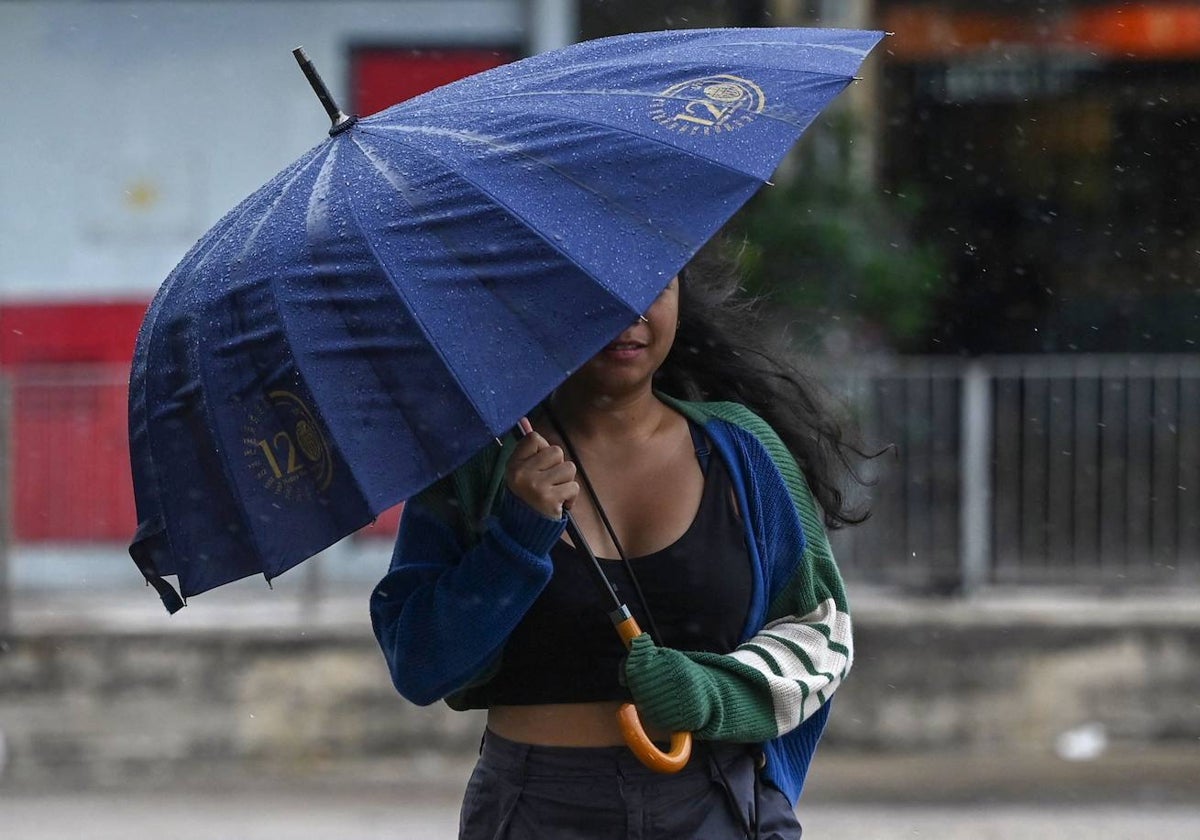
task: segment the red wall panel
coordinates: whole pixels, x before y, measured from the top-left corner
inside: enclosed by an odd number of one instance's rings
[[[106,368],[92,377],[24,375],[13,376],[13,517],[15,536],[19,541],[128,541],[136,526],[127,444],[127,384]]]
[[[132,357],[137,332],[148,305],[144,300],[96,303],[77,302],[61,303],[0,303],[0,368],[18,365],[56,363],[111,362],[127,365]]]
[[[472,48],[420,49],[388,47],[359,47],[351,53],[351,68],[352,108],[355,113],[366,116],[455,80],[510,62],[517,57],[515,51]]]
[[[113,302],[29,302],[0,304],[0,370],[11,386],[11,478],[12,518],[16,538],[21,541],[128,540],[136,526],[128,455],[127,418],[128,369],[137,333],[148,303],[144,301]]]

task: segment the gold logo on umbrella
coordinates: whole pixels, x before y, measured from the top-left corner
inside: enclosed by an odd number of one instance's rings
[[[303,400],[289,391],[278,390],[269,392],[250,414],[243,428],[243,454],[250,469],[263,486],[289,500],[308,500],[329,487],[333,474],[333,459],[321,427]]]
[[[653,102],[650,115],[653,120],[664,127],[683,133],[708,135],[732,131],[751,122],[756,114],[761,113],[765,105],[765,95],[756,84],[746,79],[726,74],[719,74],[690,80],[673,85],[662,92]]]

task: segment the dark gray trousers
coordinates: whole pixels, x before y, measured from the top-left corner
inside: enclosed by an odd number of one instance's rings
[[[467,789],[461,815],[459,840],[738,840],[799,840],[802,830],[788,799],[772,785],[761,783],[756,797],[756,759],[747,746],[698,742],[687,768],[676,774],[660,774],[645,768],[626,747],[581,748],[531,746],[510,741],[488,732]]]

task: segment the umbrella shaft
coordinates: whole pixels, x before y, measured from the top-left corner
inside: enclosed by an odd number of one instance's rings
[[[587,555],[594,571],[597,584],[602,591],[602,595],[612,604],[614,610],[610,614],[616,624],[629,617],[629,611],[627,607],[616,593],[602,567],[600,562],[583,536],[573,516],[568,510],[565,514],[567,521],[566,529],[576,547]],[[622,614],[620,619],[616,617],[618,613]]]

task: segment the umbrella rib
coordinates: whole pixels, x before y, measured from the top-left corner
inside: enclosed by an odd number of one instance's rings
[[[570,263],[590,278],[600,288],[607,290],[604,283],[591,272],[585,269],[555,244],[537,229],[527,222],[525,218],[510,206],[498,198],[491,192],[463,174],[455,169],[455,175],[475,190],[491,199],[494,204],[522,223],[525,228],[531,233],[535,234],[548,248],[557,253]],[[372,151],[360,143],[358,138],[355,138],[354,143],[372,163],[376,163],[380,173],[384,173],[384,176],[409,207],[416,213],[415,207],[401,186],[396,184],[396,181],[392,180],[392,170],[384,165],[383,167],[379,167],[379,163],[382,163],[377,156],[372,154]],[[445,164],[436,156],[424,149],[417,148],[413,145],[394,138],[388,138],[405,146],[427,157],[431,157],[439,162]],[[558,359],[558,353],[554,352],[553,348],[549,347],[536,336],[533,331],[529,331],[529,335],[534,338],[550,358],[554,359]],[[641,313],[636,311],[634,307],[630,306],[629,301],[624,300],[616,295],[612,295],[612,299],[617,301],[628,309],[631,318],[635,318]],[[578,184],[578,182],[563,173],[558,174],[563,174],[563,178],[572,182],[572,184],[576,184],[585,190],[598,196],[602,199],[607,198],[584,184]],[[636,220],[637,216],[632,215],[628,210],[619,205],[616,205],[618,209]],[[518,320],[524,320],[520,313],[510,309],[510,312],[514,313]],[[678,245],[689,246],[684,242],[672,237],[672,241],[676,241]],[[529,159],[541,164],[541,166],[548,166],[535,158]],[[467,139],[477,139],[482,140],[482,138],[473,136],[466,136]],[[498,146],[498,148],[508,149],[508,146]],[[519,150],[513,149],[519,154],[524,154]],[[556,173],[558,170],[551,167],[546,167],[553,169]],[[408,309],[412,312],[412,306]],[[448,251],[452,252],[450,247]]]
[[[274,198],[255,224],[251,233],[238,251],[238,255],[244,255],[257,238],[269,219],[277,210],[290,187],[312,166],[320,159],[322,147],[318,145],[311,154],[280,174],[273,182],[281,184]],[[240,485],[230,471],[229,464],[222,458],[220,462],[228,485],[237,500],[237,509],[243,520],[246,535],[255,545],[255,556],[259,561],[259,573],[269,582],[272,578],[262,562],[265,556],[258,542],[257,535],[249,521]],[[205,396],[203,406],[210,428],[217,428],[208,403],[207,371],[202,358],[197,357],[195,367],[204,381],[201,391]],[[277,312],[283,313],[275,287],[276,278],[272,275],[264,287],[271,298]],[[300,368],[300,359],[292,352],[292,360],[302,377],[307,380]],[[216,250],[215,243],[209,254]],[[287,341],[285,330],[284,341]]]
[[[498,142],[482,134],[435,126],[411,125],[392,125],[384,126],[362,125],[359,130],[366,134],[376,133],[383,136],[391,132],[419,132],[448,135],[461,139],[487,143],[496,148],[518,154],[561,175],[561,171],[516,147]],[[556,114],[557,118],[581,124],[603,128],[677,150],[696,159],[763,182],[759,176],[704,155],[696,151],[680,147],[648,134],[631,130],[629,127],[580,118],[572,115]],[[523,94],[507,94],[470,100],[466,103],[496,101],[504,99],[546,94],[563,95],[578,93],[593,93],[597,95],[607,95],[612,93],[656,99],[668,99],[690,102],[686,97],[669,97],[656,94],[645,94],[640,92],[595,90],[591,91],[542,91]],[[754,116],[762,116],[798,129],[804,129],[804,124],[763,112],[757,112]],[[578,184],[567,175],[562,176]],[[833,77],[847,79],[843,75]],[[585,185],[579,184],[585,189],[591,190]]]
[[[692,98],[661,93],[622,89],[589,88],[589,89],[547,89],[522,92],[511,92],[425,105],[416,113],[450,109],[460,109],[466,105],[496,102],[511,99],[545,97],[588,96],[623,96],[647,99],[692,102]],[[781,72],[798,73],[823,76],[850,84],[854,78],[845,74],[806,70],[792,70],[788,68],[766,68]],[[758,111],[754,115],[792,126],[801,127],[801,124],[768,111]]]
[[[653,228],[643,220],[644,216],[628,208],[611,197],[574,178],[557,167],[515,146],[501,142],[482,134],[428,126],[390,126],[384,129],[375,126],[361,132],[385,137],[392,132],[441,134],[481,143],[519,156],[552,172],[583,190],[596,196],[607,206],[613,207],[640,226],[653,230],[688,250],[692,250],[695,244],[661,228]],[[605,128],[669,148],[688,156],[753,180],[761,185],[765,182],[761,177],[692,151],[674,145],[652,136],[639,133],[618,126],[570,117],[562,117],[577,123]],[[525,222],[522,216],[479,184],[455,171],[456,175],[503,208],[515,218]],[[430,151],[418,148],[395,138],[388,138],[435,159],[441,160]],[[527,224],[549,247],[561,254],[561,249]],[[641,314],[629,306],[631,313],[635,316]],[[599,282],[589,271],[588,276]]]
[[[219,237],[211,241],[202,254],[196,254],[197,260],[195,265],[188,266],[188,274],[194,273],[206,264],[231,230],[255,208],[249,196],[222,218],[229,223]],[[287,179],[290,186],[315,159],[319,146],[275,176],[263,189],[270,185]],[[242,502],[242,496],[237,484],[229,473],[228,466],[221,458],[222,470],[225,474],[226,482],[237,496],[237,508],[242,518],[246,533],[252,541],[257,542],[253,530],[250,526]],[[207,397],[207,376],[198,358],[194,358],[195,368],[203,379],[200,391],[202,395],[201,405],[210,428],[215,428]],[[163,307],[152,307],[154,311],[146,341],[147,353],[155,341],[160,325],[159,316]],[[159,292],[164,298],[172,293],[185,272],[180,271],[171,275]],[[147,434],[147,445],[150,450],[150,461],[152,465],[161,463],[152,437]],[[145,389],[150,386],[148,382],[143,384],[141,398],[145,400]],[[157,481],[160,471],[156,466],[153,471]],[[272,204],[268,214],[278,205],[278,199]],[[176,575],[182,577],[181,570],[177,565]],[[160,499],[163,495],[160,489],[155,495]],[[256,556],[261,556],[261,552],[256,545]],[[181,265],[189,258],[185,255]],[[261,229],[261,222],[255,230]],[[199,241],[193,251],[200,246]]]
[[[654,229],[643,220],[643,216],[617,202],[613,198],[578,180],[555,166],[544,161],[513,145],[500,142],[493,138],[477,133],[425,126],[391,126],[384,132],[379,132],[380,136],[386,136],[386,132],[438,134],[478,143],[519,156],[557,174],[564,180],[597,197],[606,205],[618,210],[644,228]],[[489,198],[515,218],[525,223],[523,216],[484,187],[456,170],[451,169],[455,175]],[[693,244],[661,229],[655,230],[680,246],[691,248]],[[538,235],[549,247],[562,254],[561,249],[530,225],[526,224],[527,228]],[[428,150],[416,147],[401,140],[396,140],[409,148],[440,161],[439,157]],[[757,176],[726,166],[730,170],[762,182]],[[588,277],[600,281],[588,271]],[[640,314],[630,307],[633,316]],[[710,160],[701,156],[692,155],[702,160]],[[710,162],[724,166],[720,162]]]
[[[346,458],[337,438],[331,435],[331,443],[341,457],[341,462],[348,470],[353,485],[358,492],[365,508],[369,510],[372,516],[377,516],[384,509],[376,510],[363,491],[364,484],[359,479],[354,465],[349,458]],[[302,357],[293,352],[292,357],[295,366],[309,386],[310,391],[316,397],[315,389],[321,377],[311,377],[305,374],[301,361]],[[340,150],[339,145],[335,144],[331,147],[330,153],[323,164],[323,171],[317,175],[317,183],[321,182],[325,166],[330,166],[335,162]],[[274,283],[274,277],[269,287],[271,295],[276,301],[276,308],[280,315],[281,322],[286,321],[285,308],[278,305],[278,299],[275,294]],[[362,240],[368,244],[378,264],[379,261],[373,245],[369,242],[369,238],[364,236]],[[389,392],[388,396],[400,411],[404,413],[403,406],[396,402],[393,395]],[[354,217],[354,223],[361,228],[356,211]],[[353,203],[348,200],[347,204],[353,209]],[[334,179],[330,178],[327,183],[333,183]],[[372,360],[371,364],[374,369],[375,364]]]
[[[281,182],[287,177],[287,182],[255,227],[249,242],[245,243],[239,253],[244,254],[263,226],[266,220],[278,205],[285,191],[316,158],[320,147],[316,147],[307,154],[279,173],[260,189],[267,190],[272,184]],[[195,264],[187,267],[189,274],[199,270],[208,262],[230,231],[255,208],[249,196],[217,222],[217,227],[228,221],[228,225],[221,231],[221,235],[210,242]],[[171,294],[184,272],[176,271],[171,274],[158,293],[164,297]],[[148,343],[153,339],[158,323],[158,307],[151,307],[155,310]],[[184,257],[180,264],[181,267],[202,244],[203,240],[194,246],[193,251]]]
[[[432,338],[429,331],[419,317],[416,310],[403,292],[403,284],[399,283],[380,256],[371,237],[364,236],[360,238],[369,249],[375,263],[385,274],[425,338],[427,346],[433,350],[448,371],[452,371],[455,379],[459,378],[453,366]],[[362,222],[350,190],[343,194],[355,225],[362,231],[366,229]],[[431,465],[436,463],[438,459],[423,439],[414,435],[424,453],[426,462]],[[482,419],[486,416],[472,395],[464,389],[460,389],[478,418]],[[407,420],[408,416],[405,406],[398,401],[390,389],[383,388],[391,402]],[[376,379],[382,383],[385,379],[378,374],[379,367],[373,358],[368,361],[376,372]],[[412,204],[401,191],[397,189],[404,201],[412,208]],[[420,424],[408,423],[409,427],[415,430]],[[355,144],[362,151],[361,145],[355,139]],[[385,175],[388,181],[396,187],[389,177]],[[375,162],[364,150],[364,155]]]
[[[511,144],[505,144],[481,134],[433,126],[415,126],[402,126],[371,127],[362,133],[378,133],[382,136],[388,132],[399,131],[414,133],[446,134],[463,139],[485,142],[491,141],[488,145],[519,155],[559,174],[565,179],[577,184],[588,191],[595,192],[564,173],[556,167]],[[762,182],[760,177],[722,161],[707,157],[695,151],[677,146],[657,137],[632,130],[626,127],[569,115],[554,115],[565,121],[602,128],[677,151],[688,156],[728,171]]]
[[[254,208],[249,196],[228,212],[214,225],[214,229],[228,222],[220,237],[212,240],[198,258],[195,266],[188,266],[189,272],[198,270],[207,263],[218,245],[224,241],[224,235]],[[292,173],[291,183],[299,176],[299,171],[311,163],[318,149],[314,148],[309,154],[294,162],[261,188],[265,190],[273,183],[277,182]],[[166,296],[172,292],[184,272],[173,271],[159,289],[159,295]],[[180,262],[180,268],[198,251],[206,240],[202,237],[183,258]],[[151,330],[157,325],[157,311]]]
[[[825,70],[788,67],[756,63],[754,66],[756,70],[764,70],[776,73],[825,77],[850,81],[855,77],[848,73]],[[588,65],[577,65],[567,69],[558,69],[553,72],[530,74],[530,78],[542,77],[549,79],[559,76],[577,75],[582,70],[605,66],[601,61]],[[627,93],[651,96],[655,98],[672,98],[643,91],[618,88],[599,91],[605,93]],[[573,91],[536,91],[516,92],[510,95],[518,96],[535,94],[541,92],[572,92],[585,93],[598,92],[591,89],[577,89]],[[722,75],[730,71],[714,71],[714,75]],[[470,102],[475,100],[464,100]]]
[[[501,208],[511,216],[521,222],[526,229],[535,235],[548,247],[557,253],[565,260],[574,265],[600,288],[607,290],[607,288],[599,278],[565,254],[560,247],[527,222],[523,216],[480,184],[447,165],[447,169],[482,195],[487,196],[497,207]],[[378,169],[412,210],[417,213],[417,209],[402,187],[393,180],[391,170],[384,165],[380,166],[381,161],[374,155],[370,149],[365,148],[356,138],[355,142],[364,155],[376,163]],[[445,162],[427,149],[420,148],[388,136],[388,140],[398,142],[416,153],[429,157],[446,166]],[[612,294],[613,299],[617,301],[628,309],[632,318],[640,314],[626,301]],[[558,358],[558,354],[543,342],[538,340],[539,346],[552,358]],[[578,184],[584,190],[604,198],[604,196],[584,184],[580,184],[562,173],[565,179]],[[509,309],[519,320],[523,320],[522,313]],[[536,162],[546,167],[540,160],[530,158]],[[618,206],[622,211],[628,213],[624,208]],[[453,248],[446,249],[453,254]],[[531,337],[537,338],[531,331]],[[471,137],[467,139],[482,139]],[[680,241],[678,244],[687,245]]]
[[[483,134],[433,126],[411,125],[370,126],[360,125],[361,133],[385,135],[392,133],[415,132],[444,135],[471,142],[478,142],[519,156],[553,172],[582,189],[595,195],[606,205],[617,209],[644,227],[640,215],[544,161],[513,145],[500,142]],[[432,105],[428,111],[450,107],[459,108],[467,104],[492,102],[512,98],[547,96],[588,95],[614,95],[691,102],[690,98],[640,91],[618,90],[545,90],[523,93],[509,93]],[[570,115],[554,115],[564,120],[603,128],[675,149],[691,157],[763,183],[763,178],[692,150],[682,148],[658,138],[617,125],[578,118]],[[739,47],[748,45],[789,47],[804,46],[844,50],[864,56],[870,51],[837,45],[807,44],[798,45],[775,42],[735,42]],[[782,72],[818,75],[850,82],[853,78],[847,75],[814,70],[794,70],[790,68],[767,68]],[[802,130],[807,124],[766,112],[756,112],[755,115]],[[520,220],[520,215],[479,185],[463,178]],[[691,244],[664,231],[660,231],[678,244],[690,248]],[[601,66],[601,61],[582,67]],[[432,153],[422,149],[424,153],[436,158]],[[574,67],[570,72],[577,72],[580,67]]]
[[[798,43],[782,41],[733,41],[721,43],[720,48],[731,47],[758,47],[787,49],[808,48],[828,50],[834,52],[842,52],[865,58],[872,48],[862,49],[842,44],[826,44],[811,42]],[[555,67],[526,71],[521,74],[523,79],[551,78],[567,75],[577,75],[582,71],[613,65],[613,61],[611,59],[572,65],[568,68]],[[836,73],[825,70],[781,67],[759,63],[756,66],[766,70],[790,73],[803,73],[850,80],[851,75],[844,73]],[[433,107],[451,107],[455,105],[479,101],[487,101],[489,97],[481,100],[458,100]],[[537,92],[528,93],[512,95],[529,95]]]

